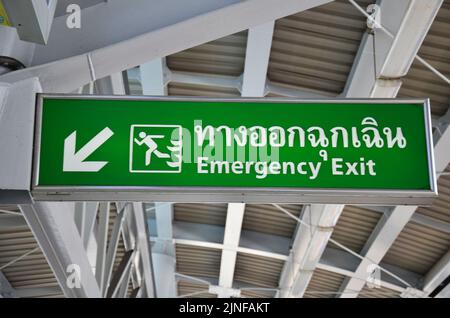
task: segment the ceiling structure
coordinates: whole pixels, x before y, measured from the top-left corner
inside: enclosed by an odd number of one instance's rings
[[[186,12],[169,9],[166,25],[156,19],[149,27],[135,15],[132,31],[101,40],[110,51],[99,48],[94,36],[79,42],[66,29],[52,29],[48,46],[37,47],[27,70],[0,77],[0,81],[13,82],[35,75],[40,77],[43,90],[50,92],[70,92],[76,90],[81,93],[184,96],[329,98],[340,97],[385,97],[430,98],[434,132],[434,140],[439,196],[432,205],[427,207],[330,205],[294,205],[171,203],[80,203],[64,206],[42,203],[31,206],[0,206],[0,294],[4,296],[31,297],[271,297],[450,297],[450,129],[450,92],[448,80],[450,70],[450,1],[431,0],[425,10],[418,1],[355,0],[364,11],[372,3],[379,3],[380,22],[394,35],[392,40],[379,28],[369,29],[367,17],[348,0],[289,1],[285,8],[277,9],[276,1],[263,0],[261,4],[248,0],[235,5],[222,1],[213,1],[206,7]],[[68,281],[73,277],[66,267],[72,263],[81,264],[82,269],[91,273],[92,282],[82,281],[80,289],[68,288]],[[118,10],[115,1],[94,1],[82,9],[86,14],[85,25],[98,11]],[[57,7],[53,28],[64,22],[64,0]],[[416,54],[431,64],[447,81],[435,73],[417,59]],[[121,46],[121,42],[141,33],[141,40]],[[95,72],[88,72],[85,54],[90,54]],[[226,22],[214,28],[206,28],[210,19]],[[238,14],[243,10],[254,13],[245,20]],[[78,249],[69,249],[69,241],[80,242]],[[67,72],[78,75],[62,84]],[[55,224],[68,230],[54,233]],[[147,15],[162,14],[159,7]],[[194,35],[181,33],[186,28]],[[179,32],[185,39],[173,37]],[[42,64],[56,61],[57,65]]]

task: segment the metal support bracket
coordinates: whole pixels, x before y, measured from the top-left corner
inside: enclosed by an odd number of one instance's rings
[[[380,28],[381,16],[381,12],[380,7],[376,4],[370,4],[369,6],[368,4],[366,11],[370,14],[370,18],[367,19],[367,27],[372,30],[375,30]]]

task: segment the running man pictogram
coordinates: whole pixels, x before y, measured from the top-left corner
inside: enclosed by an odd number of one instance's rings
[[[129,169],[130,173],[181,173],[182,167],[182,126],[178,125],[163,125],[141,124],[135,124],[130,126],[130,135],[129,144],[130,148],[129,157]]]
[[[158,145],[153,139],[158,139],[166,137],[162,135],[148,135],[144,132],[140,132],[138,137],[142,139],[140,140],[134,137],[134,142],[140,146],[144,144],[149,148],[146,152],[145,157],[145,165],[148,166],[151,164],[151,160],[152,154],[154,154],[159,158],[170,158],[170,154],[163,153],[158,150],[157,151]]]

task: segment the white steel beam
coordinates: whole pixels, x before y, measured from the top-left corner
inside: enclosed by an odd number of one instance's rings
[[[31,63],[35,45],[34,43],[26,42],[20,40],[15,28],[11,27],[2,26],[0,29],[0,43],[3,43],[0,47],[0,56],[11,57],[19,61],[23,64],[28,67]],[[0,74],[9,71],[6,69],[2,69],[0,66]]]
[[[96,94],[115,95],[125,95],[125,91],[122,73],[118,72],[105,77],[94,82],[94,91]]]
[[[450,276],[450,251],[448,251],[433,267],[425,276],[424,285],[423,289],[427,296],[434,291],[436,287],[438,287],[446,278]]]
[[[54,203],[40,202],[32,205],[20,205],[21,210],[38,243],[54,273],[59,284],[66,297],[83,297],[96,298],[101,297],[100,290],[93,273],[84,246],[83,241],[79,234],[72,217],[68,218],[68,213],[72,216],[73,211],[73,205],[66,203]],[[79,275],[74,276],[74,273],[68,270],[75,264],[79,267]],[[79,288],[75,288],[70,283],[75,279],[79,282]]]
[[[355,271],[355,278],[346,278],[340,288],[340,297],[350,298],[351,297],[358,297],[358,292],[362,290],[368,281],[372,273],[369,269],[378,264],[387,252],[407,223],[409,222],[417,207],[413,206],[397,206],[390,212],[383,215],[364,247],[361,253],[365,258],[365,259],[361,261],[358,267]]]
[[[133,271],[133,265],[132,263],[130,267],[129,267],[125,277],[122,283],[121,284],[120,288],[116,295],[117,298],[127,298],[128,290],[128,288]]]
[[[18,297],[16,292],[2,272],[0,270],[0,298],[14,298]]]
[[[158,240],[154,245],[152,249],[152,259],[154,264],[155,280],[157,294],[159,298],[176,297],[177,293],[175,277],[176,262],[175,253],[175,249],[173,241],[173,204],[159,203],[157,201],[154,205],[156,225],[156,228]]]
[[[338,274],[358,279],[354,271],[359,266],[359,259],[344,251],[327,247],[324,252],[320,261],[317,265],[317,268],[332,272]],[[424,277],[416,273],[410,272],[398,267],[382,263],[380,265],[411,283],[413,285],[420,286]],[[256,246],[251,248],[238,247],[236,251],[248,254],[262,257],[271,258],[283,261],[288,261],[289,259],[288,255],[275,252],[268,252],[260,249]],[[223,244],[203,241],[197,241],[189,239],[175,239],[174,242],[178,244],[187,245],[197,247],[203,247],[217,249],[223,249]],[[398,292],[402,292],[406,289],[405,285],[389,276],[381,273],[380,285]]]
[[[245,64],[242,82],[241,95],[244,97],[264,97],[266,92],[266,81],[274,28],[274,20],[249,29],[247,42]],[[219,279],[220,292],[218,294],[218,298],[228,298],[233,294],[229,292],[232,287],[234,278],[234,274],[240,238],[245,208],[245,204],[239,203],[228,203],[226,223],[224,233],[220,270]]]
[[[394,1],[382,0],[378,2],[380,24],[393,34],[393,38],[386,34],[382,30],[375,27],[374,33],[365,33],[344,90],[344,96],[349,97],[395,97],[402,83],[401,78],[406,75],[442,3],[442,0],[417,1],[409,0],[402,0]]]
[[[140,79],[142,87],[143,95],[163,96],[167,95],[166,74],[166,63],[165,58],[158,58],[154,60],[141,65],[140,66]]]
[[[324,252],[317,268],[352,278],[365,280],[367,278],[357,276],[356,270],[360,263],[360,259],[345,251],[335,248],[327,247]],[[413,286],[421,286],[423,279],[423,275],[408,271],[399,267],[383,263],[379,265],[386,269],[408,282]],[[400,292],[404,292],[407,286],[401,282],[381,271],[380,276],[380,285],[383,287]]]
[[[229,203],[228,206],[224,236],[223,245],[224,247],[222,251],[219,280],[219,286],[226,288],[232,288],[233,281],[238,248],[241,234],[241,231],[245,208],[245,204],[239,203]],[[219,298],[226,296],[220,293]]]
[[[416,213],[411,217],[410,221],[420,224],[421,224],[439,231],[450,234],[450,223],[433,218],[432,217],[421,214],[416,214]],[[391,211],[391,208],[387,207],[373,206],[366,206],[362,205],[363,208],[368,209],[374,212],[377,212],[382,214]]]
[[[436,298],[450,298],[450,284],[449,284],[439,292],[435,297]]]
[[[245,97],[263,97],[266,93],[266,81],[273,36],[275,21],[271,21],[264,24],[249,29],[248,33],[244,71],[243,75],[242,84],[241,95]]]
[[[141,289],[139,287],[137,288],[136,288],[132,291],[130,297],[128,298],[139,298],[138,296],[140,293]]]
[[[37,65],[89,52],[100,48],[118,43],[177,23],[224,7],[238,1],[236,0],[225,1],[219,0],[166,0],[162,2],[153,0],[134,0],[131,7],[128,2],[120,0],[109,0],[99,4],[85,8],[80,12],[81,24],[81,29],[71,29],[67,27],[68,14],[54,18],[53,31],[46,46],[38,47],[35,52],[33,64]],[[117,18],[120,14],[120,23],[117,23]]]
[[[0,185],[0,203],[13,204],[26,203],[28,204],[32,202],[30,191],[34,127],[30,124],[34,122],[34,113],[36,101],[36,93],[41,91],[39,83],[35,77],[12,85],[4,83],[0,83],[0,150]]]
[[[373,34],[366,33],[363,38],[344,91],[344,97],[382,97],[387,98],[396,96],[402,83],[401,78],[406,75],[442,3],[442,0],[422,1],[413,1],[409,0],[393,1],[380,0],[378,4],[380,9],[378,13],[380,23],[394,35],[393,39],[381,30],[375,28]],[[385,214],[380,221],[363,249],[362,254],[365,258],[355,271],[356,278],[346,278],[340,288],[341,297],[357,297],[358,293],[365,285],[371,274],[368,269],[380,262],[404,227],[409,222],[417,207],[413,206],[397,206],[390,212]]]
[[[242,82],[241,95],[244,97],[264,97],[266,92],[266,81],[274,28],[274,20],[249,29],[247,42],[245,64]],[[228,298],[233,294],[228,292],[232,288],[237,255],[237,250],[239,244],[245,208],[245,204],[239,203],[228,203],[226,223],[223,242],[224,247],[222,250],[219,280],[220,291],[218,295],[219,298]]]
[[[301,216],[302,221],[311,226],[307,226],[302,223],[299,225],[289,258],[284,267],[281,275],[279,285],[281,289],[278,297],[302,297],[308,285],[331,235],[335,225],[343,209],[343,205],[312,205],[305,208]]]
[[[105,284],[102,286],[103,296],[107,296],[106,295],[108,291],[113,270],[115,257],[117,252],[117,248],[122,230],[123,223],[125,219],[124,215],[125,216],[128,211],[126,204],[120,211],[118,206],[117,209],[117,216],[115,219],[113,227],[107,249],[105,264],[105,269],[103,283]]]
[[[125,251],[129,251],[130,250],[135,249],[136,243],[136,237],[134,220],[134,214],[132,213],[127,213],[124,217],[123,223],[122,226],[122,237]],[[120,202],[116,202],[116,205],[118,210],[122,210],[127,204],[128,203]]]
[[[143,286],[140,287],[140,290],[143,291],[148,298],[152,298],[156,297],[155,284],[155,279],[153,271],[153,264],[149,240],[149,236],[147,220],[144,209],[142,203],[133,203],[133,214],[135,219],[136,229],[136,247],[139,252],[140,258],[140,264],[142,269],[143,279]]]
[[[133,249],[125,253],[118,266],[111,280],[106,296],[108,298],[116,298],[122,286],[125,282],[128,283],[129,275],[132,264],[134,253]]]
[[[371,274],[368,270],[368,266],[374,266],[371,264],[378,264],[382,259],[404,227],[411,219],[418,206],[397,206],[391,212],[384,215],[380,221],[363,249],[362,253],[367,259],[361,262],[355,273],[359,279],[349,279],[345,280],[341,287],[342,297],[356,297],[355,291],[360,291],[364,286],[366,282],[363,277],[369,278]],[[450,153],[448,150],[450,147],[450,130],[448,127],[436,144],[434,149],[435,167],[437,171],[441,171],[445,170],[450,161]],[[431,292],[434,287],[440,284],[445,277],[445,272],[450,270],[449,265],[441,267],[443,263],[439,263],[436,268],[432,270],[428,277],[428,283],[425,284],[426,292]]]
[[[75,211],[74,215],[75,223],[77,227],[84,244],[85,249],[87,249],[89,241],[93,233],[94,226],[96,218],[98,206],[98,202],[75,202]]]
[[[110,202],[102,202],[99,206],[99,216],[97,232],[97,251],[95,275],[102,294],[103,294],[104,290],[106,274],[105,275],[107,244],[110,209]]]
[[[285,237],[260,233],[254,231],[242,230],[238,249],[236,251],[252,255],[286,261],[289,259],[289,247],[291,240]],[[192,246],[211,248],[222,250],[225,246],[222,242],[224,227],[213,225],[186,223],[187,222],[175,222],[173,230],[174,234],[174,243]],[[345,276],[358,278],[355,273],[355,271],[360,263],[360,259],[345,251],[334,248],[326,247],[316,268],[318,268],[339,274]],[[423,276],[392,265],[381,263],[380,265],[405,280],[414,286],[421,286],[423,281]],[[381,273],[381,286],[401,292],[405,290],[406,285],[393,278],[385,273]],[[158,244],[158,238],[152,237],[152,241]]]
[[[241,252],[258,256],[286,260],[289,252],[289,248],[291,240],[287,238],[275,235],[271,235],[247,230],[242,230],[237,252]],[[173,242],[183,244],[183,242],[188,242],[187,244],[192,245],[222,249],[225,228],[221,226],[203,224],[199,224],[183,222],[175,222],[173,226],[174,236]],[[157,245],[158,238],[151,238],[155,240]]]
[[[46,44],[49,36],[56,8],[57,1],[37,0],[22,1],[8,0],[3,0],[3,4],[12,23],[16,29],[22,40],[29,41],[41,44]]]
[[[89,32],[89,23],[85,23],[80,39],[74,39],[74,35],[55,32],[56,40],[50,39],[48,49],[43,55],[36,53],[36,59],[40,59],[39,63],[56,61],[15,72],[0,77],[0,81],[9,82],[16,82],[22,79],[37,76],[45,92],[71,92],[92,81],[177,52],[259,25],[320,5],[330,2],[332,0],[284,0],[281,6],[278,0],[252,0],[240,1],[203,14],[198,12],[189,18],[185,16],[178,19],[167,19],[167,14],[163,15],[152,7],[148,10],[144,10],[139,6],[130,6],[122,1],[109,1],[105,4],[88,8],[83,13],[93,12],[92,20],[110,21],[114,25],[123,30],[127,29],[117,24],[115,18],[120,11],[113,10],[111,19],[105,18],[100,19],[108,5],[114,5],[119,2],[126,6],[127,10],[131,9],[145,13],[145,24],[152,20],[148,12],[165,18],[165,26],[151,27],[145,31],[141,30],[133,37],[130,33],[126,36],[107,43],[98,39],[109,39],[114,28],[100,27],[94,22],[95,30],[87,35],[97,34],[100,38],[84,36],[84,32]],[[164,9],[173,7],[178,8],[192,8],[198,6],[188,6],[184,2],[178,6],[172,6],[164,2]],[[93,46],[85,45],[79,45],[87,37],[93,42]],[[67,48],[66,56],[53,47],[50,42],[59,48]],[[59,23],[55,20],[54,30],[66,30],[65,26],[58,27]],[[98,34],[98,30],[105,30],[106,35]],[[76,56],[71,56],[73,51],[78,52]],[[146,6],[149,1],[140,1]],[[57,56],[52,58],[52,50]],[[64,56],[67,58],[60,60],[54,61]],[[99,9],[98,6],[106,6]],[[212,2],[208,0],[203,3]]]

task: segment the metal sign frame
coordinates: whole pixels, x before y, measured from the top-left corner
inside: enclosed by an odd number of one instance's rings
[[[34,200],[41,201],[147,201],[170,202],[234,202],[257,203],[314,203],[333,204],[424,205],[431,204],[437,195],[437,186],[432,138],[432,129],[429,99],[303,99],[281,98],[216,98],[164,97],[104,95],[43,94],[38,94],[36,111],[32,182],[31,189]],[[38,186],[43,102],[44,98],[49,99],[117,100],[162,101],[237,102],[244,103],[248,102],[269,103],[331,103],[335,104],[346,103],[387,104],[401,104],[410,103],[423,104],[425,127],[430,190],[391,190],[367,189],[301,188],[268,187],[264,188],[244,187],[171,186],[142,186],[134,187],[126,186],[122,187],[112,186]]]

